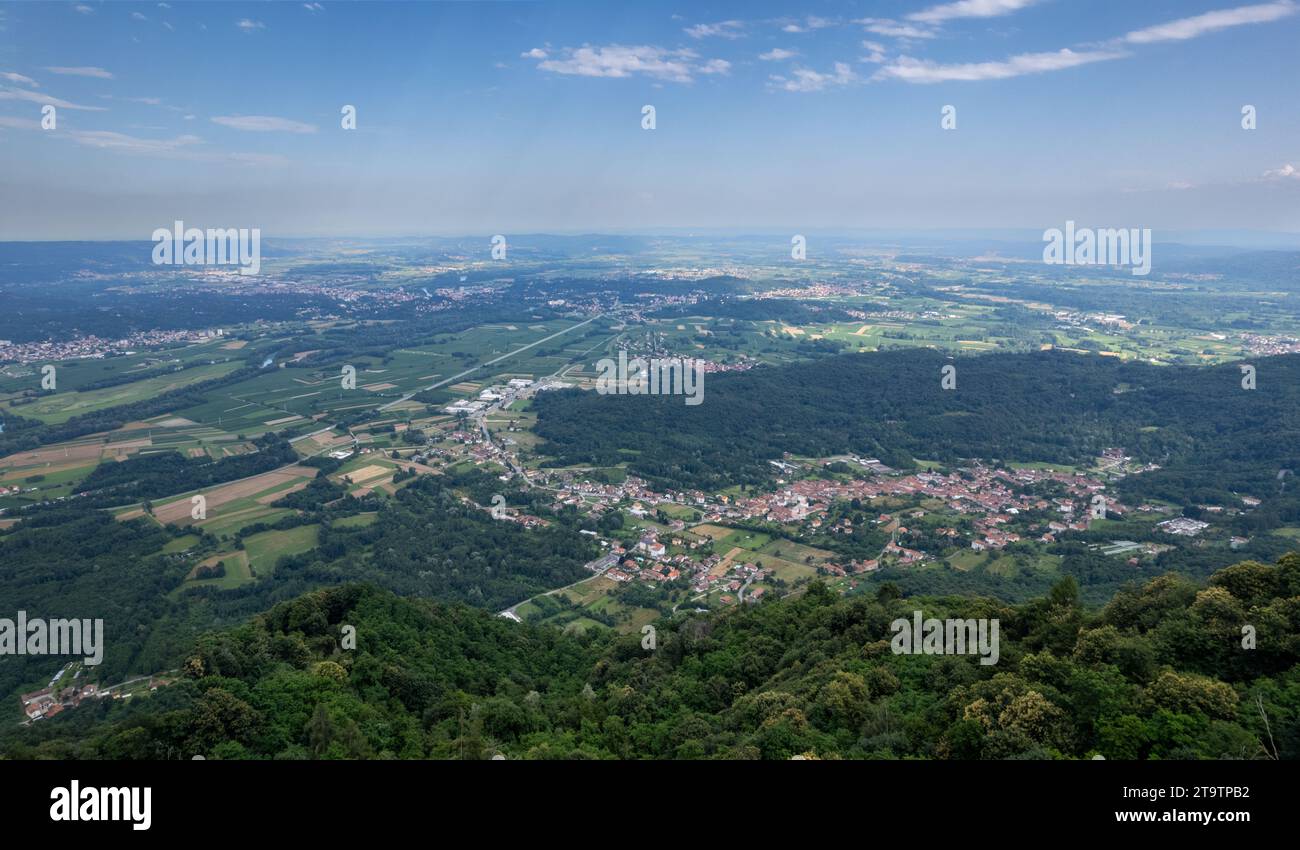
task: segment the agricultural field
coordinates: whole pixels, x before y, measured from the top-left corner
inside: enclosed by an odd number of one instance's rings
[[[182,584],[171,593],[173,597],[193,588],[204,587],[214,587],[224,590],[234,589],[255,580],[249,567],[249,560],[246,553],[238,550],[211,556],[195,566]],[[219,562],[224,564],[225,572],[223,576],[212,578],[197,578],[197,571],[202,567],[215,566]]]
[[[61,424],[74,416],[91,413],[148,399],[158,395],[229,374],[242,367],[242,362],[233,360],[190,368],[165,375],[93,390],[58,389],[41,393],[30,400],[10,399],[4,402],[4,408],[27,418],[36,419],[49,424]]]
[[[277,561],[283,556],[300,554],[311,550],[316,546],[320,530],[317,525],[306,525],[291,529],[266,531],[244,538],[244,548],[248,562],[257,578],[269,577],[273,572]]]
[[[143,505],[130,506],[115,513],[117,519],[126,520],[148,515],[157,523],[199,527],[218,537],[230,536],[245,526],[255,523],[269,523],[289,514],[291,510],[270,506],[274,501],[305,486],[318,471],[309,467],[291,466],[208,488],[196,493],[186,493],[153,502],[148,512]],[[191,498],[201,494],[205,500],[205,516],[194,517],[195,506]]]

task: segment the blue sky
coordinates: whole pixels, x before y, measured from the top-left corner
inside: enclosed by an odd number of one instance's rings
[[[1300,3],[1295,0],[1004,0],[742,3],[98,2],[0,3],[0,239],[141,238],[178,217],[195,226],[259,226],[266,236],[456,234],[728,228],[846,231],[865,228],[1054,227],[1069,219],[1097,226],[1254,229],[1300,232]],[[340,108],[356,106],[357,130],[340,128]],[[56,106],[57,128],[39,128],[45,104]],[[1245,104],[1257,109],[1257,130],[1241,129]],[[642,130],[642,106],[655,106],[657,128]],[[941,129],[943,106],[956,107],[956,130]]]

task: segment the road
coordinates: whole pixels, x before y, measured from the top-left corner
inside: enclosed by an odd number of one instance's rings
[[[600,578],[611,567],[606,567],[598,572],[578,580],[567,585],[537,594],[519,602],[498,613],[498,616],[508,617],[522,623],[522,619],[518,617],[516,610],[519,606],[541,596],[548,596],[565,591],[580,584]]]

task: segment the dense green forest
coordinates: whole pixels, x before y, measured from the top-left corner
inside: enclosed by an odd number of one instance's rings
[[[371,525],[358,528],[323,528],[317,549],[303,555],[283,559],[274,576],[278,599],[323,585],[351,581],[369,581],[404,595],[428,597],[500,610],[539,592],[573,582],[589,574],[582,565],[600,555],[597,545],[561,520],[546,528],[526,529],[516,523],[494,520],[486,510],[467,503],[440,476],[422,475],[400,490]]]
[[[34,617],[104,618],[107,650],[101,671],[108,682],[131,673],[150,673],[179,664],[183,645],[202,629],[238,622],[277,603],[325,586],[362,581],[405,595],[466,603],[495,611],[590,574],[582,566],[600,553],[590,538],[579,533],[576,513],[560,514],[548,528],[528,529],[511,522],[494,520],[487,511],[464,501],[442,477],[425,475],[412,482],[386,503],[343,497],[342,488],[321,478],[303,490],[283,497],[283,505],[305,511],[275,524],[280,527],[317,523],[320,528],[317,548],[299,555],[282,557],[272,573],[234,589],[202,587],[178,591],[194,561],[232,546],[202,532],[190,555],[163,553],[165,543],[195,530],[159,526],[145,519],[121,522],[80,502],[40,506],[17,525],[0,532],[0,599],[18,601]],[[41,682],[68,660],[52,656],[13,656],[0,665],[0,697]],[[351,528],[336,521],[364,509],[379,512],[374,524]],[[241,535],[265,530],[265,526],[250,526]]]
[[[1135,457],[1162,465],[1158,474],[1129,476],[1121,491],[1139,497],[1165,495],[1181,502],[1235,500],[1233,492],[1266,498],[1280,493],[1279,472],[1300,469],[1300,354],[1256,360],[1258,390],[1242,389],[1240,366],[1191,367],[1163,366],[1054,351],[951,358],[933,350],[915,349],[823,358],[811,362],[707,376],[703,404],[688,407],[679,396],[604,395],[573,390],[539,395],[534,405],[539,417],[536,430],[547,441],[538,448],[557,465],[615,465],[622,462],[660,487],[713,489],[769,481],[774,471],[768,462],[787,452],[805,457],[855,452],[898,468],[910,468],[915,457],[952,463],[968,458],[1091,464],[1104,448],[1120,446]],[[941,368],[956,367],[956,389],[941,389]],[[1300,518],[1295,486],[1283,511],[1286,519]]]
[[[1291,759],[1300,754],[1300,557],[1293,553],[1270,565],[1247,561],[1218,572],[1205,585],[1171,575],[1127,587],[1099,611],[1080,607],[1073,581],[1065,578],[1045,596],[1014,607],[988,599],[902,597],[893,586],[841,598],[816,583],[800,597],[661,621],[653,649],[640,637],[588,632],[580,637],[505,620],[465,606],[399,598],[370,586],[347,585],[314,592],[280,604],[244,625],[199,637],[183,664],[183,680],[143,700],[97,702],[32,727],[0,730],[0,751],[17,758],[490,758],[792,758],[1055,759],[1103,755],[1109,759]],[[894,654],[890,622],[919,610],[927,617],[996,618],[1000,624],[999,661],[981,666],[977,656]]]
[[[4,617],[13,618],[20,608],[33,617],[103,618],[105,651],[100,671],[108,682],[132,672],[149,672],[167,667],[197,631],[165,595],[183,579],[189,568],[179,560],[156,554],[171,534],[145,519],[119,523],[105,512],[67,505],[46,509],[0,536],[0,600],[5,600]],[[7,655],[0,665],[0,695],[7,699],[17,688],[43,682],[70,659],[54,656]],[[17,700],[7,704],[6,714],[16,709]]]

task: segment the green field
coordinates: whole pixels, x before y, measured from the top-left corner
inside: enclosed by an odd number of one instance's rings
[[[320,530],[318,525],[308,525],[286,530],[275,530],[258,533],[244,539],[244,548],[248,562],[258,578],[265,578],[271,575],[278,560],[283,556],[300,554],[310,550],[316,546]]]
[[[110,387],[82,392],[70,389],[52,391],[42,395],[34,402],[11,408],[15,413],[51,424],[60,424],[75,416],[94,412],[151,398],[163,393],[229,374],[244,365],[238,360],[196,367],[179,372]]]

